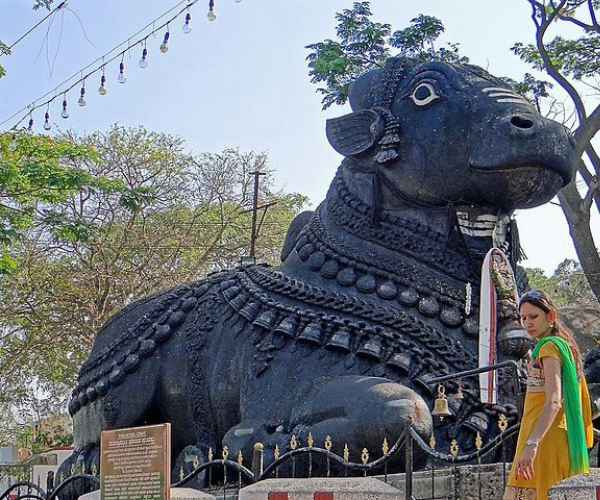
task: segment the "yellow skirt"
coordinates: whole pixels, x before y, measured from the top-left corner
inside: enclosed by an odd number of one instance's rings
[[[561,409],[551,426],[540,443],[534,462],[534,473],[531,481],[527,481],[521,476],[516,478],[516,461],[526,445],[526,441],[531,433],[544,404],[545,392],[526,392],[524,412],[521,424],[515,457],[507,483],[508,487],[502,500],[514,500],[518,499],[531,500],[546,500],[549,487],[570,476],[569,470],[570,468],[567,435],[564,411]]]

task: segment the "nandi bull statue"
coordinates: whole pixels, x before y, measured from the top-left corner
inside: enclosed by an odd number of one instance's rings
[[[518,245],[512,211],[544,204],[572,179],[575,155],[568,131],[561,125],[540,116],[537,110],[500,80],[475,66],[390,58],[385,66],[362,75],[349,88],[352,113],[328,121],[326,134],[332,146],[345,157],[322,204],[310,215],[301,215],[290,229],[279,268],[256,264],[220,273],[138,301],[119,312],[100,330],[88,361],[82,367],[69,409],[74,421],[75,451],[62,470],[90,470],[98,461],[101,430],[167,422],[172,424],[172,451],[177,469],[188,451],[219,450],[223,445],[249,459],[254,443],[263,442],[267,455],[276,446],[286,452],[292,434],[305,444],[309,431],[317,444],[330,437],[338,454],[346,442],[351,452],[380,449],[383,437],[395,442],[409,417],[420,434],[428,440],[435,426],[436,441],[443,446],[456,438],[462,451],[472,450],[477,431],[486,440],[498,433],[496,422],[501,413],[514,422],[517,410],[507,401],[492,406],[479,403],[476,378],[461,381],[462,397],[451,400],[452,416],[439,423],[430,413],[437,387],[427,379],[477,367],[478,301],[482,260],[492,246],[502,248],[515,264]],[[530,343],[513,330],[511,338],[497,340],[501,356],[521,358]]]

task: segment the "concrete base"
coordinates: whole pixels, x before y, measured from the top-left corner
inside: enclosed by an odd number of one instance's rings
[[[504,478],[502,470],[502,464],[485,464],[480,467],[472,465],[465,465],[452,468],[447,467],[435,469],[433,476],[431,471],[421,471],[413,473],[413,497],[417,500],[424,500],[453,498],[463,500],[501,500],[504,492]],[[393,474],[387,476],[387,483],[398,489],[404,496],[405,486],[405,474]],[[506,478],[510,469],[510,464],[505,464]],[[383,476],[378,478],[383,480]]]
[[[214,496],[194,489],[188,488],[170,488],[170,500],[217,500]],[[100,489],[86,494],[79,496],[79,500],[100,500],[101,496],[100,493]]]
[[[577,475],[566,479],[556,484],[548,491],[548,500],[563,500],[568,498],[570,500],[597,500],[600,496],[600,469],[591,469],[590,473]]]
[[[268,479],[241,489],[239,495],[239,500],[403,500],[404,494],[391,486],[386,484],[375,478],[313,478],[309,479]]]

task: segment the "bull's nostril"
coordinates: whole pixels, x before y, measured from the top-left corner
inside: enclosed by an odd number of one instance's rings
[[[532,120],[518,116],[513,116],[510,121],[511,124],[517,128],[526,129],[532,128],[534,124]]]

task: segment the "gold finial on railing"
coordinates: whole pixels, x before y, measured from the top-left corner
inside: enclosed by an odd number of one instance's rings
[[[325,439],[324,445],[326,450],[329,451],[331,450],[332,446],[332,441],[330,436],[328,434]]]
[[[229,451],[228,446],[224,445],[222,451],[222,457],[225,461],[227,459],[229,455]]]
[[[505,415],[503,414],[502,413],[499,417],[498,425],[499,429],[503,432],[507,429],[508,425],[508,421]]]
[[[369,459],[369,454],[367,448],[363,448],[361,455],[361,461],[362,461],[364,465],[366,465]]]
[[[477,432],[477,435],[475,440],[475,444],[476,448],[478,451],[481,449],[483,442],[482,438],[479,432]]]
[[[450,448],[450,452],[455,458],[458,454],[459,450],[458,443],[456,439],[453,439],[451,442]]]
[[[183,468],[181,465],[179,472],[179,480],[182,481],[184,479],[185,475],[185,473]]]
[[[280,450],[278,446],[279,445],[276,445],[274,451],[274,456],[275,460],[279,459],[280,455]]]
[[[314,440],[311,432],[310,431],[307,439],[307,443],[309,447],[312,447],[314,443]]]
[[[243,461],[243,457],[242,452],[240,449],[237,455],[237,463],[240,465],[242,465]]]
[[[429,444],[430,448],[434,450],[436,445],[436,442],[433,431],[432,433],[429,440]]]
[[[96,464],[94,463],[92,466],[92,474],[93,476],[97,476],[98,474],[98,468]]]
[[[389,446],[386,438],[384,438],[382,446],[382,450],[384,455],[388,455],[387,454],[389,450]]]
[[[290,447],[293,451],[294,450],[297,448],[298,445],[298,442],[295,435],[292,435],[290,442]]]
[[[347,443],[344,446],[343,456],[344,460],[344,461],[348,462],[349,460],[349,451]]]
[[[200,464],[200,460],[198,455],[196,454],[194,454],[193,459],[193,465],[194,469],[198,468]]]
[[[75,475],[76,469],[75,463],[73,463],[70,468],[70,474],[71,476]]]
[[[62,473],[59,476],[59,482],[61,483],[65,481],[65,478],[64,473],[60,472]]]
[[[208,460],[209,462],[213,460],[214,456],[213,452],[212,447],[209,447],[208,454],[207,453]]]

